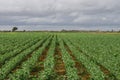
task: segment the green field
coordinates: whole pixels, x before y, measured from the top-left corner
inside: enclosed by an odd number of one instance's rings
[[[82,33],[76,32],[78,33],[72,32],[63,33],[51,32],[0,32],[0,80],[120,80],[120,34],[118,33]]]

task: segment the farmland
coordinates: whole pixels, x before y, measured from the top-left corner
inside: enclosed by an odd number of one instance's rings
[[[109,33],[81,33],[77,32],[77,33],[70,32],[66,33],[60,32],[62,33],[48,32],[5,32],[7,33],[1,32],[0,35],[0,80],[120,80],[120,34],[118,33],[113,33],[115,34]]]

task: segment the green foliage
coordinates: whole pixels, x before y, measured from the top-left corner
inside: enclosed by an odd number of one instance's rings
[[[89,33],[69,33],[71,32],[65,33],[51,33],[47,32],[43,34],[44,33],[36,32],[27,32],[21,33],[13,32],[11,33],[0,33],[0,80],[10,79],[11,80],[61,80],[65,79],[66,76],[68,80],[80,80],[81,78],[82,77],[78,75],[78,72],[75,66],[75,62],[72,58],[72,57],[66,49],[64,44],[63,41],[67,44],[72,53],[75,57],[77,61],[82,63],[86,69],[89,74],[90,72],[90,80],[105,80],[103,79],[107,78],[110,80],[120,80],[120,35],[118,34],[93,33],[87,34]],[[62,55],[62,57],[61,57],[63,61],[65,66],[66,74],[62,76],[57,75],[57,73],[55,73],[54,68],[56,60],[54,58],[56,44],[56,39]],[[38,62],[38,60],[41,55],[43,51],[46,47],[51,39],[52,38],[51,44],[47,52],[47,56],[43,62]],[[36,69],[42,67],[39,65],[44,64],[44,68],[42,71],[38,72],[38,76],[34,75],[36,76],[31,75],[31,70]],[[110,73],[110,75],[104,74],[104,73],[100,68],[99,64],[98,63],[105,67]],[[60,58],[60,56],[59,55],[55,56],[55,57]],[[47,37],[50,35],[52,37]],[[16,69],[16,71],[12,70]],[[57,35],[57,40],[56,38]]]
[[[16,31],[18,28],[17,27],[13,27],[12,30],[12,32]]]

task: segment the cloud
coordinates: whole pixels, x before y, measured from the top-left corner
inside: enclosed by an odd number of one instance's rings
[[[118,0],[117,1],[113,0],[103,0],[105,1],[99,0],[0,0],[0,24],[44,24],[49,25],[47,24],[70,25],[92,24],[119,24],[120,18],[120,10],[119,12],[120,4],[119,6],[120,1]]]

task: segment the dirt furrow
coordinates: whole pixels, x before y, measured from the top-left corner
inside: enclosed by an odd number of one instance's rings
[[[54,56],[55,62],[54,70],[56,74],[61,75],[65,75],[66,73],[65,67],[64,63],[62,59],[62,55],[59,47],[59,43],[57,39],[57,35],[56,37],[56,41],[55,52]]]
[[[94,60],[93,59],[93,58],[84,52],[77,46],[73,44],[70,40],[68,40],[71,44],[75,46],[77,50],[80,50],[78,51],[82,53],[92,61],[94,61],[96,64],[97,65],[99,66],[101,71],[106,75],[105,78],[105,80],[118,80],[114,74],[113,74],[106,68],[101,64]]]
[[[56,36],[55,46],[54,55],[55,64],[54,67],[54,73],[53,80],[67,80],[66,73],[65,65],[62,58],[62,54],[59,46],[61,45],[59,44],[57,34]]]
[[[101,65],[102,64],[97,63],[97,66],[98,64],[101,70],[106,76],[105,75],[105,80],[118,80],[115,75],[112,74],[108,69]]]
[[[44,60],[46,59],[48,50],[49,50],[50,46],[52,42],[52,40],[54,36],[53,35],[51,39],[50,39],[48,44],[42,52],[42,53],[38,59],[38,62],[36,62],[35,67],[31,70],[30,74],[31,76],[35,76],[38,77],[39,76],[38,73],[44,70]]]
[[[63,41],[64,42],[64,46],[74,61],[75,62],[75,66],[77,69],[79,77],[80,75],[81,80],[89,80],[90,79],[90,75],[87,71],[84,65],[76,59],[76,58],[73,54],[71,50],[69,48],[67,44]]]
[[[15,72],[19,69],[21,68],[22,63],[26,61],[31,57],[33,53],[41,47],[47,39],[47,37],[44,41],[43,40],[39,46],[38,46],[30,53],[24,58],[23,59],[20,63],[16,64],[18,65],[9,73],[14,73]]]

